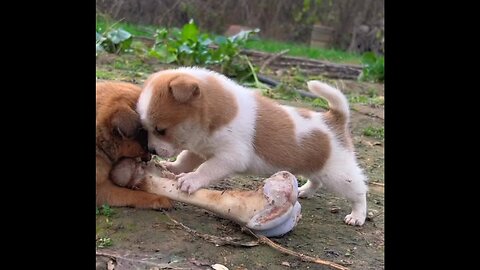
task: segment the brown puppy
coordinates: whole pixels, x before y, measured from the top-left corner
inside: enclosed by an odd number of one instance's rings
[[[115,185],[110,179],[110,172],[114,164],[124,158],[135,158],[139,157],[146,158],[149,156],[146,150],[146,145],[147,135],[141,128],[139,116],[135,111],[135,106],[142,89],[132,84],[117,82],[98,82],[96,85],[96,205],[107,204],[111,206],[125,206],[141,208],[150,208],[154,209],[169,208],[172,206],[171,201],[167,198],[142,191],[129,189]]]

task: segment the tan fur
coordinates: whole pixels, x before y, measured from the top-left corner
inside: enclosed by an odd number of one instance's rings
[[[354,147],[350,132],[348,128],[347,122],[347,118],[345,117],[343,113],[331,110],[324,114],[324,119],[326,123],[335,133],[340,142],[343,146],[351,151],[354,151]]]
[[[311,119],[312,115],[312,112],[310,110],[303,108],[296,108],[296,110],[299,114],[302,117],[306,119]]]
[[[238,109],[235,99],[231,94],[224,90],[215,78],[209,77],[205,83],[187,74],[171,73],[173,74],[162,74],[162,76],[152,76],[144,85],[150,84],[153,85],[153,92],[148,114],[151,122],[156,124],[157,128],[162,129],[166,129],[166,133],[163,139],[171,143],[175,143],[174,134],[175,127],[188,119],[200,123],[205,130],[212,132],[225,125],[231,121],[237,113]]]
[[[116,82],[101,82],[96,84],[96,204],[99,205],[107,204],[111,206],[126,206],[142,208],[151,208],[156,209],[172,207],[171,201],[167,198],[142,191],[136,191],[114,185],[110,179],[110,172],[114,163],[124,157],[129,157],[133,158],[142,156],[146,154],[145,150],[134,137],[135,133],[140,126],[140,121],[139,117],[135,112],[135,106],[141,91],[140,88],[132,84]],[[120,132],[122,136],[115,135],[114,132]]]
[[[258,108],[256,124],[256,132],[254,141],[254,145],[256,153],[265,160],[272,165],[291,170],[292,173],[312,173],[322,168],[330,154],[331,149],[330,144],[330,140],[326,134],[318,130],[305,137],[298,143],[295,134],[294,124],[289,115],[275,103],[259,95],[257,96],[258,104]]]

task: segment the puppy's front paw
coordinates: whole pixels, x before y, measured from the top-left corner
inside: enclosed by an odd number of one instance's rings
[[[175,164],[175,162],[164,161],[160,161],[160,164],[164,167],[169,171],[177,175],[183,172],[179,166],[177,165],[179,164]]]
[[[346,216],[344,220],[346,224],[354,226],[361,226],[364,224],[366,217],[365,215],[354,213],[352,211],[352,213]]]
[[[157,210],[164,209],[169,209],[173,207],[173,204],[171,200],[165,197],[160,196],[155,200],[153,202],[152,208]]]
[[[189,172],[191,173],[182,173],[177,176],[178,184],[180,188],[180,190],[184,192],[188,192],[188,194],[190,194],[205,186],[207,186],[208,182],[205,178],[201,177],[198,173],[194,172]]]

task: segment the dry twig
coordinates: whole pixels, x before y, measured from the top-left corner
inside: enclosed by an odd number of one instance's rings
[[[290,250],[275,243],[268,238],[264,236],[255,234],[254,232],[247,228],[243,229],[248,232],[254,236],[259,240],[259,242],[267,245],[283,253],[297,257],[303,261],[307,262],[311,262],[323,265],[326,265],[331,267],[335,269],[346,270],[348,270],[348,268],[333,262],[328,261],[317,258],[312,257],[293,251]]]
[[[115,261],[113,262],[108,262],[110,266],[111,267],[115,267],[115,264],[117,264],[121,261],[123,261],[132,264],[140,264],[147,265],[151,267],[155,267],[159,269],[172,269],[177,270],[190,269],[188,268],[176,268],[169,264],[161,264],[139,259],[130,258],[117,254],[99,251],[96,251],[96,256],[101,256],[110,258],[111,259]]]
[[[251,247],[259,245],[258,241],[242,242],[241,242],[239,238],[229,237],[222,237],[206,234],[200,233],[188,227],[172,218],[168,213],[164,212],[165,214],[172,222],[181,227],[189,233],[199,237],[207,241],[219,246],[226,245],[238,246]]]
[[[259,71],[260,73],[264,71],[265,68],[273,61],[283,55],[289,52],[289,49],[284,49],[286,50],[283,50],[278,53],[272,55],[268,57],[264,63],[262,65]]]
[[[384,187],[384,184],[383,183],[373,182],[369,182],[369,184],[374,185],[375,185],[379,186]]]

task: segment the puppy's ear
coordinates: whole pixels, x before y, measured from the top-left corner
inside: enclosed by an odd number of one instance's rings
[[[174,99],[181,103],[185,103],[192,100],[200,95],[200,90],[197,82],[195,79],[186,77],[178,77],[170,82],[169,87],[169,92],[173,95]]]
[[[113,133],[123,138],[134,138],[139,130],[141,125],[139,116],[134,110],[129,107],[122,107],[113,117],[111,122],[113,129]]]

